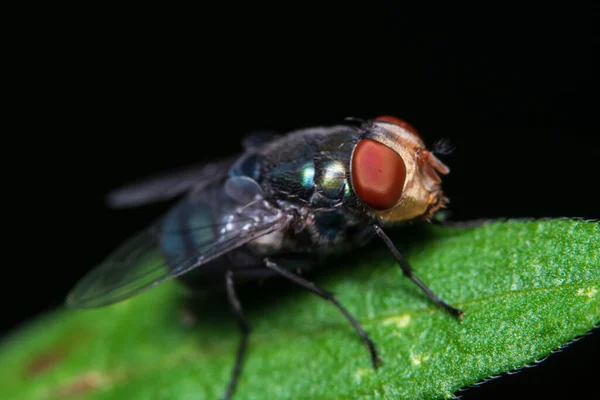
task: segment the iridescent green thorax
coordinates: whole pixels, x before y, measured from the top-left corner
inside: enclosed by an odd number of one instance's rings
[[[336,129],[308,131],[304,134],[296,136],[289,140],[275,143],[263,153],[261,161],[261,172],[259,180],[265,189],[276,195],[286,196],[286,200],[295,201],[317,207],[332,207],[351,198],[350,173],[350,159],[353,146],[358,138],[358,132],[348,127],[341,127]]]

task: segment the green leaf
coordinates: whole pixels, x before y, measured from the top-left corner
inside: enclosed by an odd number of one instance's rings
[[[593,222],[565,220],[495,222],[476,227],[459,228],[427,226],[402,231],[392,239],[412,263],[418,276],[446,301],[466,311],[462,323],[431,303],[398,269],[384,246],[377,244],[342,259],[313,277],[319,285],[335,292],[340,302],[358,319],[377,345],[384,363],[376,372],[371,366],[367,350],[350,325],[331,304],[301,289],[275,281],[242,293],[245,308],[254,328],[247,358],[235,399],[354,399],[449,398],[461,388],[506,371],[517,369],[540,359],[594,327],[600,320],[600,225]],[[0,347],[0,399],[29,399],[217,399],[223,393],[232,367],[239,334],[223,300],[209,297],[198,306],[196,323],[190,323],[190,313],[183,319],[185,307],[176,282],[171,282],[130,300],[98,310],[58,310],[28,324],[4,340]]]

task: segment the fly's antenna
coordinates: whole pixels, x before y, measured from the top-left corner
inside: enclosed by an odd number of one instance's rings
[[[452,154],[455,150],[455,146],[451,143],[449,139],[445,138],[443,138],[434,142],[432,146],[432,153],[443,155],[447,155]]]

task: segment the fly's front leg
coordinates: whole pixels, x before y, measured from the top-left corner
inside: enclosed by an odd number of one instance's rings
[[[227,297],[232,311],[241,330],[241,338],[237,352],[234,366],[230,380],[226,391],[222,399],[225,400],[229,400],[234,392],[241,370],[245,353],[246,351],[248,338],[251,330],[251,326],[246,318],[234,288],[233,271],[229,270],[226,275],[226,287]]]
[[[421,290],[437,304],[460,319],[462,319],[464,312],[461,310],[451,306],[442,300],[421,281],[417,278],[408,262],[403,258],[390,239],[378,225],[373,225],[375,232],[383,241],[395,257],[405,276],[412,280]]]
[[[333,294],[319,287],[313,283],[281,267],[267,258],[264,259],[265,263],[267,267],[293,282],[299,285],[334,304],[353,326],[368,347],[374,368],[377,368],[381,362],[374,344],[367,334],[352,315],[337,301]]]

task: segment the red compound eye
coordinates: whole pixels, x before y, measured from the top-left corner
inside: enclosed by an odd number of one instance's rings
[[[380,116],[375,119],[375,122],[382,122],[397,125],[405,129],[414,135],[419,138],[421,137],[417,130],[411,125],[408,123],[398,118],[391,116]]]
[[[356,146],[352,160],[352,183],[357,196],[369,207],[380,210],[388,209],[395,205],[401,196],[406,177],[406,167],[402,158],[394,151],[388,147],[372,139],[363,139]]]

